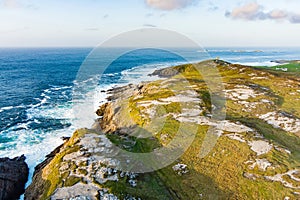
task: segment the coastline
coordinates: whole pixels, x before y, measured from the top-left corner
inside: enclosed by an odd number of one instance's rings
[[[119,113],[123,113],[123,114],[115,114],[115,109],[120,106],[116,106],[110,107],[113,106],[109,103],[107,103],[98,110],[98,115],[100,115],[105,123],[100,124],[101,127],[102,125],[102,130],[107,133],[116,133],[114,134],[109,134],[110,138],[110,140],[114,141],[118,138],[117,135],[121,135],[125,134],[125,135],[132,131],[133,130],[131,130],[127,128],[133,126],[132,121],[124,120],[127,117],[124,118],[124,113],[122,111],[123,104],[121,104],[121,111],[120,109],[116,112]],[[59,154],[66,154],[62,156],[67,155],[65,151],[67,150],[68,152],[68,148],[72,148],[77,146],[75,142],[79,142],[79,144],[93,149],[94,148],[95,149],[90,152],[94,152],[97,148],[90,146],[86,146],[88,140],[88,143],[94,143],[90,141],[98,140],[102,140],[102,143],[100,141],[100,146],[102,145],[106,146],[108,141],[105,136],[106,135],[99,134],[101,135],[96,134],[93,130],[82,130],[74,134],[72,138],[63,145],[65,149],[64,149],[62,153],[61,150]],[[125,99],[129,98],[129,96],[133,94],[138,95],[144,94],[146,92],[150,93],[149,89],[145,89],[143,84],[139,84],[141,85],[131,85],[117,88],[109,90],[109,92],[113,95],[109,98],[109,102],[113,102],[116,101],[120,102],[120,98],[124,98]],[[114,171],[112,168],[117,167],[111,163],[109,168],[114,172],[108,173],[108,175],[104,175],[107,171],[103,174],[102,175],[100,179],[98,180],[96,185],[92,185],[95,184],[92,180],[91,182],[94,183],[89,187],[92,191],[96,191],[97,186],[100,182],[100,185],[107,182],[115,182],[112,186],[119,183],[117,183],[120,178],[121,181],[122,177],[122,176],[119,171]],[[242,125],[237,126],[237,124],[230,124],[229,122],[227,129],[224,130],[231,133],[233,129],[234,134],[229,134],[225,136],[235,141],[243,143],[246,141],[242,133],[246,130],[251,132],[254,127],[249,128],[248,130],[247,127],[240,126]],[[252,151],[257,152],[255,153],[259,155],[262,154],[268,154],[269,151],[274,148],[272,144],[270,148],[268,143],[264,140],[262,140],[262,141],[249,143],[250,146]],[[243,88],[238,89],[235,89],[227,90],[231,93],[238,93],[242,91],[243,90],[249,92],[248,97],[247,98],[243,96],[238,97],[236,96],[229,96],[227,97],[233,101],[237,100],[234,98],[241,98],[245,100],[251,96],[251,88]],[[125,187],[132,187],[134,188],[136,184],[136,179],[138,179],[136,174],[128,174],[129,181],[125,183],[125,186],[128,182],[130,184]],[[76,183],[81,182],[78,178],[74,178],[74,176],[72,180],[68,180],[68,177],[66,177],[69,183],[68,184],[71,190],[73,186],[77,185],[77,187],[82,188],[87,187]],[[229,64],[230,68],[226,67],[223,69],[230,70],[234,70],[239,69],[239,71],[243,71],[243,73],[251,68],[241,66],[239,65],[233,65]],[[263,166],[269,166],[268,161],[264,160],[265,161],[260,161],[257,163],[252,163],[254,167],[256,164],[258,167]],[[81,153],[77,154],[78,149],[74,152],[74,156],[69,156],[71,160],[70,160],[72,163],[72,159],[76,158],[76,155],[80,157],[83,156],[84,158],[85,153]],[[249,174],[249,172],[245,172],[243,176],[249,179],[252,179],[258,175]],[[101,195],[105,196],[109,195],[107,196],[116,197],[114,194],[110,193],[108,189],[106,191],[102,191]],[[292,128],[287,126],[286,129],[288,131],[294,130],[294,131],[298,132],[297,129],[290,129]],[[258,78],[254,76],[249,78],[254,81],[259,80]],[[165,71],[168,77],[176,75]],[[185,168],[178,171],[182,174],[186,173],[185,172]],[[260,70],[255,73],[260,73],[265,74],[267,73]],[[141,118],[135,115],[132,116],[138,117],[138,123],[141,122]],[[273,125],[276,127],[276,117],[275,115],[274,122],[275,124],[270,124]],[[286,150],[278,146],[277,149],[281,149],[281,151],[285,151]],[[266,147],[267,149],[263,151],[261,151],[262,147]],[[87,152],[88,158],[92,157],[89,152],[88,154]],[[152,83],[154,82],[151,82],[147,83],[143,83],[147,85]],[[159,71],[153,74],[159,75]],[[173,196],[169,193],[165,193],[165,195],[169,195]],[[265,107],[266,110],[270,109],[270,107]],[[268,105],[266,100],[264,104],[264,105]],[[247,108],[245,101],[242,105],[246,106]],[[247,121],[241,122],[247,124]],[[267,168],[262,167],[265,171]],[[125,107],[124,110],[128,109],[129,108]],[[240,123],[243,119],[239,119]],[[81,141],[77,141],[80,137]],[[68,167],[72,169],[72,165]],[[240,132],[235,132],[240,129]],[[60,194],[62,195],[63,194],[62,190]],[[272,97],[269,101],[268,102],[271,102]],[[86,167],[84,163],[83,169],[85,167]],[[118,120],[118,118],[122,119],[123,120]],[[292,152],[293,151],[287,150],[286,152],[288,151]],[[234,121],[234,118],[230,119]],[[267,117],[266,120],[270,120]],[[125,127],[125,129],[124,129],[120,127]],[[160,72],[164,71],[165,70],[161,70]],[[269,179],[272,180],[271,176]],[[207,122],[204,122],[204,126],[205,124]],[[90,174],[91,171],[87,173]],[[86,132],[87,133],[82,133],[82,132]],[[186,166],[184,165],[179,165],[182,166]],[[119,97],[118,95],[114,94],[119,94]],[[242,95],[246,95],[248,94],[244,94]],[[270,130],[274,130],[270,128]],[[71,152],[74,150],[70,150]],[[272,77],[274,78],[273,74]],[[256,94],[255,96],[252,97],[256,97]],[[82,141],[83,139],[85,142]],[[164,143],[163,141],[160,142]],[[108,170],[108,168],[105,169]],[[243,94],[238,94],[241,95]],[[160,98],[162,97],[161,95]],[[114,109],[112,108],[115,107]],[[83,136],[86,135],[88,136]],[[71,143],[69,142],[72,141]]]
[[[37,94],[31,91],[25,92],[33,97],[22,96],[23,94],[16,93],[15,99],[11,100],[3,100],[4,105],[0,105],[0,116],[2,119],[2,139],[3,143],[0,144],[0,153],[2,157],[11,157],[21,156],[20,152],[25,153],[30,169],[30,173],[33,173],[34,166],[39,162],[57,146],[63,143],[59,138],[63,136],[70,136],[78,128],[72,116],[70,102],[70,95],[73,85],[72,80],[69,80],[65,75],[61,77],[57,76],[54,80],[66,80],[69,84],[51,81],[48,86],[36,90]],[[72,74],[66,66],[75,66],[70,69],[76,69],[76,64],[80,65],[81,61],[91,49],[79,49],[67,48],[63,49],[59,48],[43,49],[28,49],[3,49],[2,55],[6,55],[10,52],[20,56],[26,62],[37,72],[43,81],[45,73],[39,73],[41,68],[56,70],[55,64],[61,65],[60,70],[64,71],[64,68],[68,69],[64,74]],[[236,63],[238,62],[252,64],[257,61],[261,65],[272,60],[280,59],[289,60],[296,60],[298,57],[299,48],[293,48],[285,47],[279,48],[253,47],[238,47],[234,48],[228,47],[212,47],[208,49],[212,58],[218,57]],[[3,61],[5,65],[10,66],[14,69],[18,69],[18,66],[23,66],[18,62],[12,63],[3,56]],[[190,50],[189,53],[191,55],[190,60],[197,61],[197,50]],[[47,54],[44,60],[40,60],[35,64],[36,56],[45,53]],[[163,59],[158,62],[165,66],[174,65],[170,61]],[[18,104],[20,99],[31,99],[34,102]],[[21,71],[17,70],[12,73],[24,78],[26,74],[19,74]],[[135,73],[140,73],[133,70],[128,76],[132,81]],[[13,94],[18,91],[18,87],[14,89],[9,89],[8,94]],[[239,49],[246,50],[248,53],[231,52]],[[73,56],[68,61],[63,58],[70,53]],[[25,78],[23,83],[17,84],[23,86],[27,82]],[[257,49],[261,50],[264,52],[254,53]],[[99,100],[95,99],[95,105],[98,105]],[[10,77],[9,74],[3,74],[4,77]],[[137,63],[137,67],[144,67]],[[26,88],[37,87],[34,85]],[[35,60],[29,60],[32,56]],[[117,75],[112,73],[108,76]],[[11,84],[6,87],[11,88]]]

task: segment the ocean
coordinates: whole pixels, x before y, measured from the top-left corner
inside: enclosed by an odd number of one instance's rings
[[[94,74],[92,78],[97,84],[91,85],[89,80],[78,80],[78,72],[84,60],[93,48],[0,48],[0,157],[13,157],[25,154],[30,170],[31,177],[35,166],[44,159],[46,155],[63,142],[61,137],[70,136],[78,128],[91,125],[91,121],[85,122],[74,115],[74,106],[85,108],[86,103],[93,104],[94,112],[99,105],[105,101],[105,93],[100,91],[121,85],[156,79],[147,75],[156,69],[185,63],[189,60],[195,62],[210,58],[219,58],[230,62],[258,66],[271,66],[275,65],[271,60],[291,60],[300,58],[300,48],[207,48],[205,56],[203,56],[203,50],[197,49],[176,49],[177,54],[162,50],[148,49],[137,50],[127,53],[111,63],[102,75]],[[110,60],[110,55],[118,49],[109,48],[100,58]],[[84,102],[87,96],[91,96],[92,102]],[[96,115],[92,111],[90,119],[96,119]],[[81,90],[73,90],[80,85]],[[185,58],[181,57],[181,53],[185,55]],[[73,100],[76,94],[76,101]]]

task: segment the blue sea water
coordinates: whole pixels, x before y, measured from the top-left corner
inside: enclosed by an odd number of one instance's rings
[[[74,130],[81,127],[81,123],[73,114],[74,104],[73,98],[75,85],[79,85],[86,90],[81,92],[93,95],[95,110],[106,96],[99,91],[118,85],[140,82],[153,79],[148,74],[158,68],[184,63],[188,61],[198,61],[210,58],[219,58],[231,62],[252,65],[263,65],[270,66],[275,64],[269,61],[284,59],[300,59],[300,48],[208,48],[205,53],[202,49],[176,49],[176,54],[161,50],[147,49],[130,52],[122,56],[110,64],[101,77],[94,74],[94,78],[98,80],[97,87],[88,87],[89,80],[77,80],[77,75],[82,63],[89,54],[92,48],[2,48],[0,52],[0,157],[12,157],[25,154],[32,174],[34,166],[38,163],[57,146],[62,143],[61,136],[71,136]],[[100,59],[109,59],[116,49],[106,49]],[[96,118],[93,112],[91,118]],[[179,55],[185,55],[184,59]],[[78,106],[86,106],[84,104]]]

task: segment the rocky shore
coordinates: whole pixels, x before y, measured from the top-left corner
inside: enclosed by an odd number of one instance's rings
[[[117,88],[107,91],[109,95],[108,102],[100,106],[96,112],[99,118],[92,128],[77,130],[72,137],[50,154],[45,161],[36,167],[32,183],[26,190],[24,199],[144,199],[300,199],[300,191],[300,83],[297,77],[285,76],[284,72],[276,72],[239,65],[217,60],[210,60],[198,64],[203,67],[216,66],[223,80],[226,103],[226,118],[217,120],[212,118],[212,110],[219,107],[210,100],[211,95],[203,78],[191,64],[178,66],[155,71],[152,75],[157,75],[165,79]],[[140,174],[139,169],[147,167],[141,157],[135,160],[120,156],[123,151],[144,154],[158,151],[163,148],[181,149],[191,140],[189,146],[177,157],[161,169]],[[205,157],[199,157],[210,126],[218,140]],[[168,161],[157,153],[155,154],[163,163]],[[148,163],[156,163],[151,158]]]

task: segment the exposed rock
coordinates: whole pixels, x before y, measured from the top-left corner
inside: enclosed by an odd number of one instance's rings
[[[252,180],[256,180],[257,179],[257,175],[245,172],[243,175],[244,177],[249,179]]]
[[[78,183],[73,186],[70,187],[58,188],[53,195],[52,194],[51,200],[66,199],[80,199],[97,200],[98,191],[99,189],[97,186],[89,185],[81,183]]]
[[[107,189],[104,189],[100,190],[99,194],[101,195],[99,195],[101,200],[103,199],[104,200],[118,200],[118,199],[115,195],[108,193]]]
[[[104,103],[106,104],[102,104],[96,112],[96,113],[99,117],[103,117],[105,113],[106,107],[107,107],[109,103]]]
[[[116,125],[115,125],[113,120],[114,114],[115,114],[113,109],[112,108],[112,104],[111,102],[103,104],[97,111],[96,114],[101,117],[102,117],[102,120],[100,122],[101,129],[105,132],[112,132],[116,130]]]
[[[282,174],[277,174],[273,176],[265,176],[266,179],[272,181],[281,182],[285,187],[289,188],[300,189],[299,182],[300,184],[300,179],[295,177],[294,174],[299,173],[299,171],[297,170],[291,170],[287,172]],[[291,181],[286,180],[282,177],[287,176],[292,180],[298,183],[297,185],[293,185],[295,184]]]
[[[260,170],[265,171],[267,171],[265,170],[273,164],[271,163],[266,159],[256,159],[254,163],[250,166],[248,167],[251,169],[253,169],[257,166]]]
[[[179,163],[175,165],[171,168],[179,175],[182,175],[188,173],[189,171],[186,164]]]
[[[113,88],[108,90],[107,93],[107,94],[111,95],[106,99],[109,101],[114,101],[119,99],[119,98],[128,96],[128,94],[133,94],[131,93],[135,90],[139,90],[142,89],[142,84],[141,84],[137,86],[138,85],[129,84],[129,85]]]
[[[25,162],[26,157],[23,154],[22,156],[11,159],[7,158],[0,158],[0,199],[3,200],[10,200],[19,199],[20,195],[24,193],[25,189],[25,185],[27,181],[29,172],[29,168]]]
[[[300,131],[300,119],[297,118],[287,113],[283,112],[270,112],[259,116],[259,118],[264,120],[269,124],[276,128],[279,128],[284,130],[288,132],[297,133],[299,133]]]
[[[213,62],[219,65],[225,66],[223,65],[228,66],[232,64],[229,62],[218,59],[211,60],[213,61]]]
[[[263,93],[259,93],[250,87],[243,85],[237,85],[236,88],[228,90],[225,91],[225,97],[232,100],[247,100],[252,97],[253,98],[257,97],[258,96],[263,95]]]
[[[247,140],[243,139],[243,136],[239,134],[235,133],[231,134],[226,134],[225,136],[229,137],[231,139],[236,140],[240,142],[245,143],[246,141]]]
[[[151,74],[149,75],[152,76],[158,76],[164,78],[172,77],[173,76],[178,74],[180,72],[172,67],[168,67],[170,68],[167,68],[156,70]]]
[[[252,150],[258,154],[256,155],[260,155],[268,153],[272,148],[273,146],[269,143],[265,141],[261,140],[257,140],[255,141],[251,141],[247,143],[251,146],[251,150]]]

